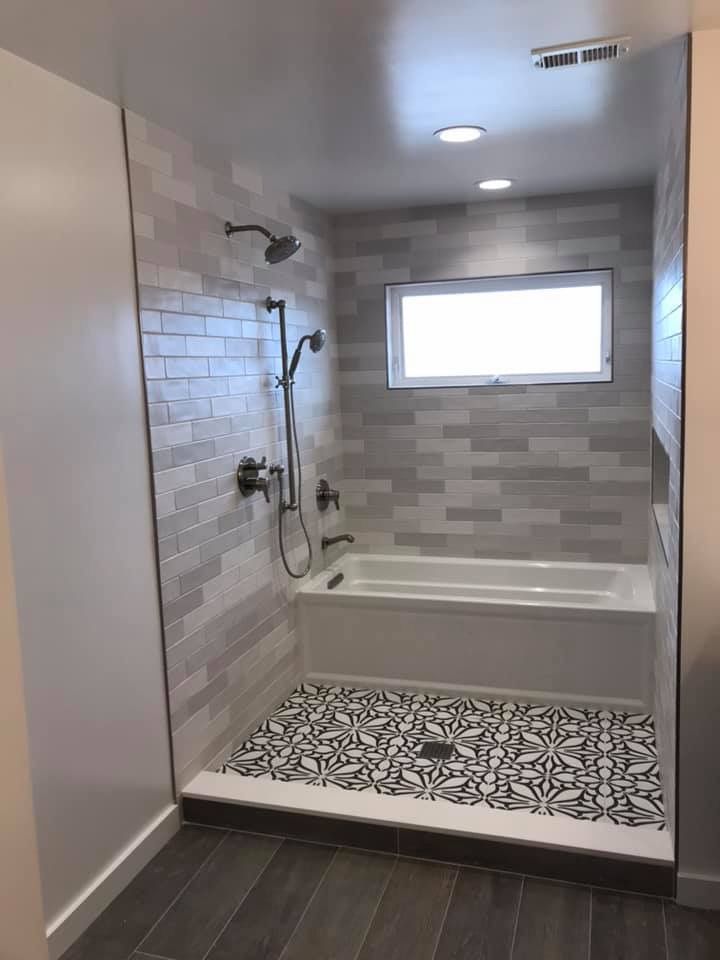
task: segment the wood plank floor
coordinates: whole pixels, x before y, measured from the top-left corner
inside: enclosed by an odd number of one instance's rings
[[[63,960],[317,960],[571,960],[716,960],[720,955],[720,913],[689,910],[660,899],[612,893],[592,888],[297,841],[185,826],[65,954]]]

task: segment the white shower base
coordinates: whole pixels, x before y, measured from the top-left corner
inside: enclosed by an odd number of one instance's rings
[[[348,554],[297,591],[299,626],[305,652],[307,679],[318,683],[421,690],[545,703],[561,703],[650,712],[652,677],[651,639],[655,608],[647,568],[639,565],[556,563]],[[338,573],[344,578],[333,590],[327,586]]]

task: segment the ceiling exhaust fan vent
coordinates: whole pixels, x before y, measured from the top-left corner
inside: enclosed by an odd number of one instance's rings
[[[626,56],[630,50],[630,37],[626,36],[604,38],[548,47],[536,48],[531,51],[532,64],[537,68],[547,70],[593,63],[606,62],[618,60]]]

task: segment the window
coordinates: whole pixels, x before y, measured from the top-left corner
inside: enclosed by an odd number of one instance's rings
[[[393,388],[471,386],[505,383],[514,384],[597,382],[612,380],[612,274],[611,270],[389,285],[386,289],[388,387]]]

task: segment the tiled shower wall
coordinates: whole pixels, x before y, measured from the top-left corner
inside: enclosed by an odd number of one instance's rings
[[[320,519],[312,492],[320,474],[340,482],[342,465],[335,334],[328,293],[328,226],[325,217],[294,199],[268,188],[259,176],[234,161],[229,152],[193,145],[133,114],[126,115],[143,343],[156,490],[164,623],[176,774],[181,786],[227,749],[295,687],[301,668],[290,600],[292,582],[280,568],[277,544],[277,487],[269,506],[259,494],[245,500],[238,491],[235,473],[240,458],[246,455],[284,461],[281,395],[275,386],[280,351],[277,313],[267,314],[263,301],[267,295],[287,299],[290,349],[302,334],[327,327],[330,343],[321,354],[306,353],[297,376],[297,419],[305,473],[303,495],[318,570],[320,529],[342,524],[342,514],[331,509]],[[304,244],[299,254],[281,265],[265,267],[263,237],[254,233],[227,240],[222,227],[226,218],[241,223],[259,223],[277,234],[295,233]],[[292,563],[298,568],[305,555],[295,515],[287,520]]]
[[[652,192],[648,189],[627,190],[410,209],[343,216],[335,219],[335,277],[341,376],[348,528],[357,535],[359,549],[496,557],[645,562],[648,548],[649,442],[649,357],[652,243]],[[614,381],[608,384],[521,386],[387,391],[386,387],[384,283],[583,269],[614,268]]]
[[[649,564],[657,602],[655,684],[655,719],[665,793],[665,807],[671,826],[675,815],[675,766],[678,618],[681,487],[683,314],[684,310],[684,240],[685,229],[688,41],[684,39],[674,48],[677,61],[673,95],[666,114],[666,135],[655,195],[653,314],[652,325],[652,423],[670,458],[669,508],[670,532],[667,556],[662,548],[653,517],[650,521]]]

